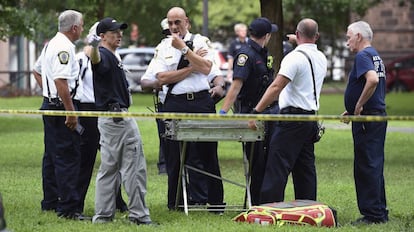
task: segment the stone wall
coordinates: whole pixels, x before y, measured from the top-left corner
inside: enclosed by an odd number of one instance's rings
[[[382,2],[369,9],[364,17],[352,14],[351,18],[351,22],[361,20],[367,21],[372,27],[374,34],[372,45],[378,50],[385,63],[386,63],[398,57],[400,57],[414,53],[414,7],[410,0],[383,0]]]

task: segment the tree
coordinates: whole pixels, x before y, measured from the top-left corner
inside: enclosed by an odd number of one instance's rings
[[[350,15],[353,11],[362,17],[368,9],[382,1],[380,0],[284,0],[284,12],[288,12],[283,16],[289,31],[294,32],[297,22],[301,19],[307,17],[315,19],[318,23],[319,26],[320,38],[318,42],[322,49],[330,52],[327,54],[330,65],[329,69],[331,74],[330,79],[332,79],[332,72],[334,63],[333,61],[334,57],[341,57],[345,48],[344,45],[344,35],[346,32],[346,27],[350,21]]]
[[[282,45],[283,37],[283,19],[282,0],[260,0],[261,8],[261,15],[267,18],[272,22],[276,23],[278,25],[279,29],[275,36],[272,36],[268,46],[270,53],[274,58],[273,66],[276,71],[279,70],[283,54],[283,43]]]

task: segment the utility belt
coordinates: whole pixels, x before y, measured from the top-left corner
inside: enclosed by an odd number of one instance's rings
[[[54,98],[44,97],[44,101],[48,102],[48,106],[52,108],[62,108],[63,110],[64,106],[64,105],[60,98]]]
[[[180,99],[184,99],[188,101],[191,101],[200,98],[202,98],[208,95],[209,97],[209,91],[207,90],[201,90],[203,91],[195,92],[180,94],[170,94],[169,97],[177,98]]]
[[[96,107],[95,103],[85,103],[81,102],[77,105],[79,106],[79,110],[90,111],[95,111],[96,109]]]
[[[361,115],[383,115],[385,112],[385,110],[373,109],[364,109],[361,113]]]
[[[128,108],[125,108],[121,107],[119,103],[109,103],[107,108],[109,112],[128,112]],[[123,121],[123,118],[114,117],[113,120],[113,121],[117,123],[118,122]]]
[[[287,107],[286,107],[280,110],[280,114],[315,114],[315,111],[313,110],[305,110],[300,108],[289,106]]]

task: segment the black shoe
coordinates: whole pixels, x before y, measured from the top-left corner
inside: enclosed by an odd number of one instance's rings
[[[153,226],[158,226],[159,224],[155,222],[151,221],[140,221],[140,220],[136,218],[131,218],[130,216],[129,220],[130,222],[140,226],[140,225]]]
[[[4,231],[2,230],[6,229],[6,222],[4,216],[4,209],[2,197],[0,194],[0,231]]]
[[[90,217],[88,217],[80,213],[76,212],[67,213],[63,212],[57,212],[57,216],[60,218],[72,220],[85,221],[91,221],[92,218]]]
[[[167,171],[165,165],[162,165],[158,167],[159,172],[157,173],[160,175],[161,175],[167,174]]]
[[[222,215],[224,214],[225,206],[226,208],[226,203],[224,202],[225,203],[217,204],[210,204],[207,208],[210,213],[213,213],[218,215]]]
[[[388,221],[382,220],[371,220],[366,217],[362,217],[352,222],[351,223],[352,226],[360,226],[367,225],[378,224],[385,223]]]

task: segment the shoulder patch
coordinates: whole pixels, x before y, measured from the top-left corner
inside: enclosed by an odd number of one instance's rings
[[[61,64],[68,64],[69,60],[69,56],[70,57],[68,52],[64,51],[62,51],[58,53],[58,58]]]
[[[242,66],[244,66],[247,60],[248,60],[248,56],[245,54],[240,54],[238,57],[237,61],[237,65]]]

